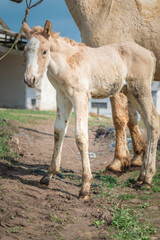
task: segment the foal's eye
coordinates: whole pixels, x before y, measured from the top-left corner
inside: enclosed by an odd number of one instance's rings
[[[45,55],[47,54],[47,50],[44,50],[42,54]]]

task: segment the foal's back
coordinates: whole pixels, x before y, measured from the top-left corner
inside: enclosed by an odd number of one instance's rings
[[[124,85],[128,84],[132,81],[138,82],[140,81],[147,82],[148,85],[151,86],[153,75],[155,68],[155,58],[153,54],[148,50],[140,46],[135,43],[129,42],[123,43],[117,43],[101,47],[94,49],[92,48],[88,49],[90,53],[88,56],[89,57],[88,61],[91,65],[90,78],[90,84],[89,84],[91,96],[94,98],[100,98],[109,97],[120,91]]]

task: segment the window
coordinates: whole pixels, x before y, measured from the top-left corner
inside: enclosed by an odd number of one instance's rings
[[[107,102],[92,102],[91,105],[92,108],[102,108],[107,109]]]

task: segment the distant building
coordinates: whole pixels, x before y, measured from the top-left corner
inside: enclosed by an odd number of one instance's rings
[[[28,109],[36,108],[42,110],[55,110],[56,106],[56,99],[55,101],[56,92],[48,80],[47,76],[44,76],[40,82],[38,87],[33,89],[27,87],[23,80],[24,79],[25,65],[25,59],[23,51],[24,47],[26,43],[26,39],[23,34],[21,38],[17,44],[16,49],[12,50],[10,54],[0,61],[0,108],[30,108]],[[4,55],[8,51],[15,39],[18,33],[12,32],[0,17],[0,57]]]

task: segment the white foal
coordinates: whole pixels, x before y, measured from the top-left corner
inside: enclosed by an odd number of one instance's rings
[[[110,97],[121,91],[126,94],[130,101],[143,117],[147,130],[147,144],[143,166],[136,184],[151,184],[153,176],[156,170],[155,163],[157,142],[159,135],[159,118],[153,103],[151,93],[151,88],[155,67],[155,58],[151,52],[134,43],[118,43],[96,48],[91,48],[68,39],[60,37],[57,33],[52,33],[51,24],[48,20],[43,28],[39,27],[34,27],[32,31],[25,22],[24,25],[24,32],[28,40],[25,50],[27,57],[27,62],[24,82],[30,87],[34,87],[46,70],[50,81],[57,91],[57,113],[55,125],[54,136],[55,143],[52,161],[47,174],[40,181],[41,184],[48,185],[51,178],[59,171],[61,162],[61,155],[63,140],[66,133],[68,122],[73,107],[75,114],[75,137],[78,148],[81,154],[82,164],[82,185],[80,195],[83,199],[88,199],[92,180],[92,175],[88,155],[88,102],[91,98],[103,98]]]

